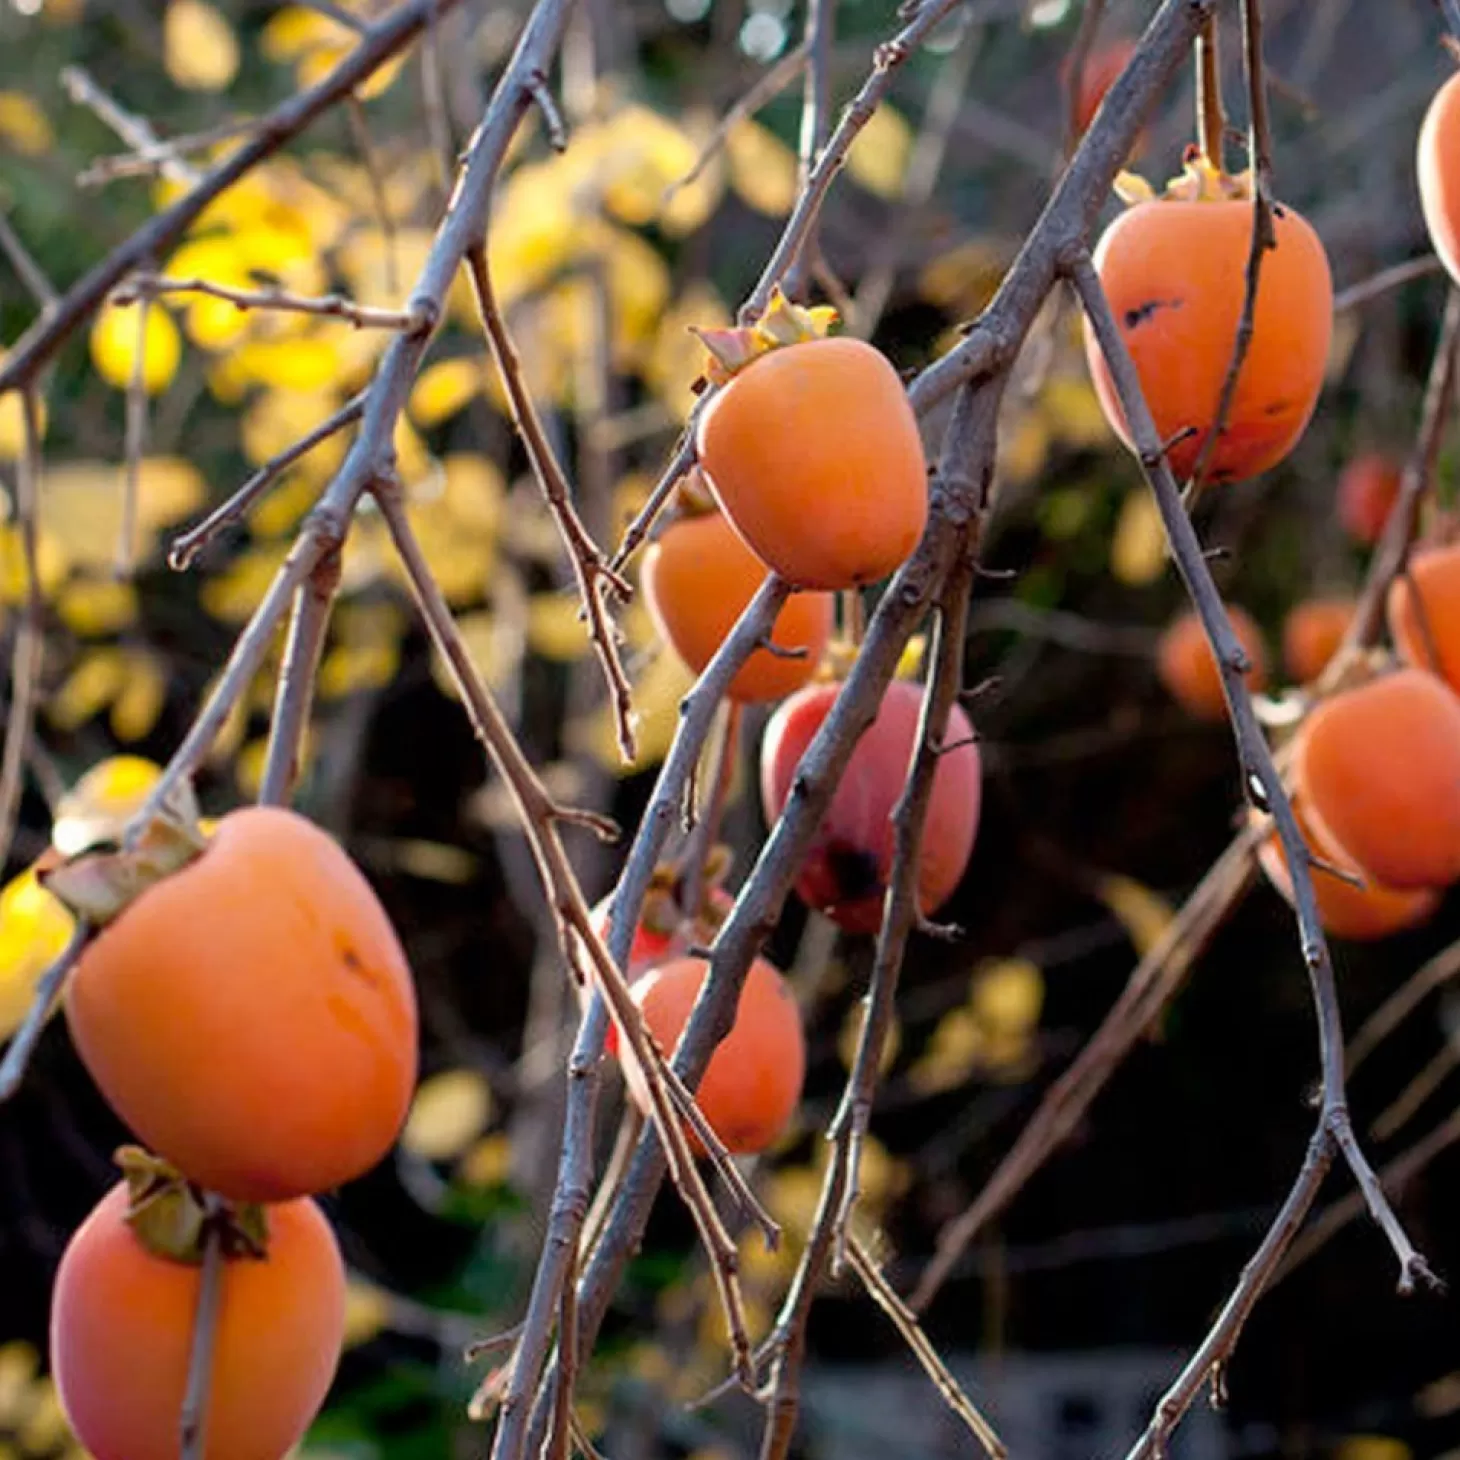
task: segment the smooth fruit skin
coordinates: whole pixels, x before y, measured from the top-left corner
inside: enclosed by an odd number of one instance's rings
[[[801,865],[794,888],[802,899],[850,932],[874,933],[880,925],[884,895],[891,873],[894,853],[892,815],[912,761],[924,691],[920,685],[898,680],[890,685],[872,724],[858,742]],[[981,799],[981,758],[967,714],[955,703],[948,720],[923,833],[917,879],[920,909],[929,915],[952,894],[968,865],[977,832]],[[775,820],[786,803],[800,760],[830,710],[841,686],[828,682],[808,687],[782,704],[767,726],[761,752],[761,789],[767,819]]]
[[[1300,603],[1289,612],[1283,627],[1283,659],[1294,683],[1307,684],[1317,679],[1341,643],[1354,614],[1355,601],[1345,598],[1321,598]]]
[[[303,817],[279,807],[248,807],[222,817],[208,847],[198,859],[146,891],[91,943],[71,977],[65,1008],[74,1043],[102,1093],[142,1142],[175,1164],[193,1181],[237,1201],[279,1201],[328,1189],[362,1174],[386,1154],[403,1123],[417,1074],[417,1011],[410,971],[391,924],[363,875],[334,840]]]
[[[882,580],[906,560],[922,535],[928,512],[927,468],[919,428],[901,380],[888,360],[872,346],[853,338],[835,336],[772,349],[735,375],[707,406],[697,429],[697,456],[716,499],[746,543],[764,563],[797,588],[839,590]]]
[[[1367,452],[1352,459],[1339,475],[1337,501],[1339,519],[1348,534],[1359,544],[1372,545],[1378,541],[1400,489],[1401,469],[1378,452]]]
[[[1424,219],[1434,248],[1452,279],[1460,282],[1460,73],[1446,81],[1431,101],[1420,130],[1417,147],[1418,186]]]
[[[1359,888],[1322,866],[1311,866],[1311,876],[1320,918],[1324,929],[1333,936],[1355,941],[1375,941],[1421,924],[1434,914],[1440,904],[1440,894],[1432,889],[1397,890],[1365,878],[1365,886]],[[1258,862],[1273,887],[1291,906],[1294,897],[1287,863],[1275,829],[1258,848]],[[1294,804],[1294,812],[1306,842],[1317,853],[1319,844],[1303,816],[1301,807]]]
[[[1252,204],[1238,200],[1203,201],[1161,200],[1133,205],[1105,231],[1092,257],[1137,370],[1159,437],[1165,443],[1190,426],[1197,432],[1170,446],[1166,457],[1179,480],[1190,476],[1215,416],[1241,316],[1252,221]],[[1320,394],[1331,338],[1333,296],[1330,269],[1322,243],[1310,225],[1289,207],[1274,205],[1276,248],[1264,254],[1249,344],[1225,428],[1211,459],[1207,480],[1221,482],[1248,478],[1280,462],[1303,434]],[[1113,429],[1129,447],[1133,444],[1104,356],[1087,322],[1085,332],[1087,359],[1099,400]]]
[[[1407,574],[1394,580],[1387,598],[1387,618],[1392,638],[1401,656],[1411,664],[1437,673],[1454,689],[1460,689],[1460,544],[1419,549],[1410,557]]]
[[[715,512],[678,519],[646,551],[640,579],[656,629],[695,674],[702,673],[768,575],[766,566],[746,545],[722,513]],[[743,702],[778,700],[800,688],[815,672],[833,628],[834,597],[823,592],[792,593],[776,617],[770,639],[783,649],[804,651],[800,657],[781,657],[761,648],[752,653],[727,687],[729,698]]]
[[[52,1301],[49,1354],[63,1409],[79,1440],[96,1460],[176,1460],[180,1453],[179,1425],[201,1269],[155,1255],[142,1246],[125,1221],[128,1193],[122,1183],[109,1192],[73,1236],[59,1265]],[[225,1260],[207,1416],[205,1460],[278,1460],[299,1440],[325,1401],[342,1348],[346,1273],[329,1223],[313,1201],[301,1200],[270,1208],[268,1257]]]
[[[1073,118],[1076,134],[1082,134],[1087,130],[1107,92],[1123,71],[1138,47],[1134,38],[1124,37],[1097,48],[1088,55],[1082,67]],[[1067,62],[1061,69],[1061,83],[1068,84],[1069,67]]]
[[[770,963],[757,957],[746,976],[731,1031],[715,1049],[695,1096],[699,1106],[720,1140],[732,1154],[754,1154],[765,1150],[784,1132],[800,1098],[805,1074],[805,1043],[800,1013],[788,983]],[[710,967],[703,958],[683,957],[659,965],[634,986],[633,996],[647,1028],[667,1056],[674,1051]],[[647,1096],[634,1066],[624,1068],[629,1089],[642,1108],[647,1108]]]
[[[1174,619],[1160,638],[1157,648],[1157,674],[1167,691],[1194,718],[1215,723],[1226,719],[1227,709],[1221,677],[1199,616],[1190,610]],[[1260,628],[1250,614],[1236,604],[1224,604],[1238,640],[1252,665],[1244,680],[1251,692],[1261,692],[1267,684],[1267,655]]]
[[[1424,671],[1406,667],[1321,701],[1304,722],[1293,742],[1293,781],[1316,845],[1329,860],[1356,867],[1376,881],[1398,890],[1445,887],[1460,877],[1460,700],[1440,679]]]

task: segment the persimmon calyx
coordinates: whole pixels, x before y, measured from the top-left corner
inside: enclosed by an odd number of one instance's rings
[[[1125,169],[1114,178],[1113,189],[1121,200],[1129,206],[1147,202],[1166,201],[1251,201],[1254,194],[1254,181],[1251,167],[1237,174],[1226,173],[1213,165],[1194,144],[1189,146],[1183,160],[1182,174],[1168,180],[1163,191],[1159,192],[1141,175]]]
[[[715,329],[690,328],[709,353],[710,361],[706,369],[707,378],[715,385],[723,385],[756,359],[774,349],[826,337],[838,317],[837,311],[829,306],[804,307],[792,304],[778,286],[773,289],[766,309],[759,319],[749,326]]]
[[[701,517],[716,512],[718,508],[706,482],[702,470],[697,464],[689,468],[677,486],[674,499],[675,512],[681,517]]]
[[[267,1255],[268,1225],[263,1205],[218,1203],[211,1210],[202,1192],[168,1162],[138,1146],[122,1146],[114,1155],[128,1188],[127,1221],[138,1241],[153,1255],[189,1265],[201,1265],[211,1231],[225,1258],[262,1258]]]
[[[817,683],[846,681],[860,652],[860,646],[847,637],[839,636],[831,641],[812,681]],[[921,677],[926,655],[927,640],[925,634],[915,634],[909,638],[894,669],[893,677],[897,680],[915,680]]]
[[[107,839],[38,870],[38,879],[72,914],[98,928],[112,921],[149,888],[201,856],[208,843],[191,788],[186,782],[143,828],[132,846]]]

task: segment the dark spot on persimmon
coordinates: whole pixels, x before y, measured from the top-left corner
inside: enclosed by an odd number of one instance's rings
[[[1133,329],[1146,322],[1161,309],[1180,309],[1184,303],[1179,297],[1167,300],[1157,299],[1148,300],[1139,305],[1126,310],[1124,316],[1124,324],[1127,329]]]
[[[1281,219],[1286,217],[1286,210],[1281,204],[1275,203],[1272,206],[1272,213],[1275,218]]]
[[[845,842],[836,842],[829,846],[825,854],[828,868],[840,895],[837,902],[853,902],[872,896],[883,890],[878,858],[864,849]]]
[[[1263,409],[1263,415],[1270,417],[1276,417],[1286,414],[1291,408],[1290,403],[1284,400],[1269,402]]]

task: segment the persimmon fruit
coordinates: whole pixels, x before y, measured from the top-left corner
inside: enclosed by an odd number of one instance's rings
[[[647,550],[640,575],[648,610],[660,634],[694,673],[702,673],[769,573],[720,511],[683,516],[672,523]],[[780,699],[798,689],[814,675],[833,627],[834,598],[824,592],[793,592],[778,613],[771,632],[771,642],[789,653],[780,656],[765,648],[756,648],[730,682],[727,696],[745,703]]]
[[[334,1187],[363,1173],[385,1155],[404,1121],[417,1072],[417,1010],[409,966],[386,914],[361,872],[333,839],[300,815],[278,807],[247,807],[224,815],[203,852],[144,891],[92,940],[71,976],[66,999],[67,1020],[78,1051],[105,1098],[140,1139],[201,1185],[236,1201],[281,1201]]]
[[[1106,94],[1125,68],[1137,49],[1137,42],[1132,37],[1121,37],[1096,47],[1086,56],[1080,73],[1073,118],[1076,135],[1082,135],[1088,129]],[[1061,68],[1061,82],[1068,86],[1070,67],[1068,59]]]
[[[1318,911],[1324,929],[1334,936],[1354,941],[1375,941],[1423,923],[1437,910],[1441,894],[1432,888],[1399,890],[1365,878],[1361,888],[1322,865],[1310,868]],[[1259,864],[1272,886],[1291,905],[1293,901],[1291,876],[1275,827],[1257,850]],[[1306,843],[1319,856],[1319,844],[1304,816],[1300,802],[1292,807]],[[1358,869],[1343,866],[1343,870],[1358,873]]]
[[[1294,786],[1318,853],[1339,865],[1356,867],[1375,881],[1400,891],[1447,886],[1460,876],[1460,699],[1437,677],[1419,669],[1401,668],[1329,697],[1315,707],[1294,737],[1292,767]]]
[[[1365,452],[1351,459],[1339,475],[1337,487],[1337,509],[1340,522],[1350,537],[1360,544],[1373,545],[1378,541],[1400,489],[1402,469],[1380,452]]]
[[[1215,418],[1242,312],[1252,224],[1251,201],[1235,196],[1192,197],[1168,196],[1136,203],[1109,225],[1092,258],[1134,363],[1160,439],[1170,443],[1166,458],[1178,479],[1191,476]],[[1250,339],[1224,428],[1209,461],[1207,480],[1216,483],[1248,478],[1281,462],[1302,435],[1318,400],[1330,345],[1333,297],[1328,257],[1313,227],[1289,206],[1277,204],[1273,210],[1276,247],[1264,253]],[[1098,396],[1111,427],[1129,447],[1133,440],[1103,353],[1087,321],[1085,329],[1087,359]]]
[[[1418,187],[1424,220],[1434,249],[1452,279],[1460,283],[1460,72],[1446,80],[1431,100],[1420,129],[1417,146]]]
[[[924,530],[928,508],[927,466],[917,421],[895,368],[877,349],[858,339],[839,336],[804,340],[768,349],[736,372],[705,408],[696,430],[697,455],[713,495],[745,542],[765,564],[798,589],[841,590],[875,582],[892,573],[909,556]]]
[[[801,1016],[790,987],[780,973],[764,958],[754,959],[742,988],[732,1029],[715,1050],[695,1094],[698,1104],[712,1129],[731,1153],[752,1154],[766,1150],[784,1132],[800,1099],[805,1071],[805,1043]],[[710,968],[706,959],[681,956],[655,967],[633,987],[633,997],[647,1028],[667,1056],[673,1052]],[[626,1084],[641,1108],[647,1108],[647,1095],[635,1065],[625,1065]]]
[[[1225,720],[1227,711],[1221,676],[1198,614],[1192,609],[1172,620],[1157,644],[1157,674],[1170,695],[1194,718],[1214,722]],[[1224,604],[1238,641],[1246,653],[1251,666],[1244,678],[1249,689],[1257,693],[1265,688],[1268,679],[1267,654],[1260,628],[1248,612],[1236,604]]]
[[[1386,605],[1388,624],[1395,646],[1407,663],[1436,672],[1454,689],[1460,690],[1460,544],[1424,547],[1413,552],[1405,574],[1395,579],[1390,588]]]
[[[1294,606],[1283,623],[1283,661],[1294,682],[1306,685],[1317,679],[1341,643],[1354,614],[1356,604],[1349,598],[1325,597],[1304,601]]]
[[[95,1460],[175,1460],[180,1452],[180,1420],[189,1367],[201,1268],[149,1251],[127,1220],[130,1191],[121,1182],[108,1193],[72,1237],[57,1268],[50,1322],[51,1362],[63,1410],[78,1438]],[[278,1460],[297,1443],[324,1402],[341,1353],[345,1313],[345,1272],[336,1239],[316,1203],[299,1198],[267,1209],[267,1255],[224,1258],[205,1432],[205,1460]]]
[[[798,872],[795,886],[800,898],[851,932],[874,932],[878,927],[894,857],[892,815],[912,761],[924,695],[922,686],[898,679],[889,686],[874,720],[855,747]],[[981,758],[967,714],[955,702],[949,716],[937,765],[918,863],[917,886],[920,910],[929,915],[950,896],[966,869],[976,837],[981,804]],[[830,711],[841,685],[830,682],[809,686],[783,702],[767,726],[761,751],[761,790],[767,818],[778,818],[788,799],[802,756]]]

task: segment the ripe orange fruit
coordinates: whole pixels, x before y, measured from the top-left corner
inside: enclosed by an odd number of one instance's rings
[[[1418,186],[1424,219],[1434,248],[1452,279],[1460,281],[1460,74],[1456,74],[1444,83],[1431,101],[1420,130],[1417,147]]]
[[[180,1451],[179,1431],[200,1281],[200,1267],[154,1254],[127,1223],[128,1187],[121,1182],[108,1193],[71,1238],[57,1271],[50,1323],[50,1358],[63,1409],[78,1438],[96,1460],[175,1460]],[[298,1442],[325,1400],[341,1352],[345,1307],[345,1271],[333,1233],[316,1203],[305,1198],[269,1208],[267,1256],[229,1257],[224,1262],[206,1426],[206,1460],[276,1460]]]
[[[1112,223],[1098,243],[1093,259],[1138,374],[1159,435],[1164,443],[1189,427],[1196,432],[1171,445],[1167,458],[1178,479],[1191,475],[1214,419],[1233,349],[1245,295],[1245,269],[1252,227],[1251,202],[1236,196],[1168,197],[1136,203]],[[1330,271],[1324,248],[1311,226],[1287,205],[1274,205],[1275,248],[1264,255],[1254,313],[1253,331],[1223,433],[1210,460],[1207,479],[1213,483],[1248,478],[1281,462],[1301,436],[1317,403],[1329,350],[1333,298]],[[1085,326],[1087,359],[1099,399],[1113,430],[1130,446],[1131,436],[1104,358],[1088,322]]]
[[[716,500],[754,553],[791,584],[804,589],[840,590],[878,581],[898,568],[917,545],[927,518],[927,470],[919,428],[899,375],[884,356],[866,343],[848,336],[805,340],[768,350],[737,372],[708,405],[697,427],[697,455]]]
[[[743,987],[730,1033],[716,1048],[696,1093],[698,1104],[715,1133],[731,1153],[756,1154],[771,1145],[784,1131],[800,1098],[805,1072],[805,1045],[801,1017],[789,985],[771,964],[759,957],[752,964]],[[710,967],[704,958],[684,957],[657,966],[633,987],[633,996],[649,1031],[668,1057],[676,1046]],[[626,1083],[637,1102],[647,1109],[647,1095],[635,1066],[625,1066]]]
[[[1445,887],[1460,876],[1460,700],[1440,679],[1422,670],[1403,668],[1321,701],[1304,722],[1294,738],[1292,768],[1296,792],[1319,854],[1340,865],[1355,866],[1377,882],[1398,890]]]
[[[1390,633],[1401,656],[1412,665],[1437,672],[1452,688],[1460,688],[1460,544],[1417,549],[1409,560],[1407,576],[1398,577],[1389,588],[1387,614]]]
[[[333,1187],[363,1173],[388,1151],[404,1121],[417,1071],[417,1011],[409,967],[392,927],[367,881],[335,841],[303,817],[275,807],[249,807],[224,815],[206,849],[194,860],[146,890],[92,941],[72,974],[65,1005],[77,1050],[106,1099],[137,1135],[197,1183],[236,1201],[279,1201]]]
[[[1323,928],[1334,936],[1355,941],[1373,941],[1418,925],[1432,916],[1440,903],[1440,893],[1430,888],[1406,890],[1393,889],[1366,878],[1362,889],[1322,867],[1313,866],[1311,872],[1316,900]],[[1290,905],[1294,901],[1287,863],[1275,828],[1258,848],[1258,862],[1271,884]],[[1294,812],[1306,842],[1316,855],[1323,855],[1299,805],[1294,804]]]
[[[1174,699],[1194,718],[1216,722],[1226,719],[1227,711],[1221,677],[1198,614],[1192,609],[1173,619],[1157,645],[1157,671],[1159,679]],[[1252,692],[1261,692],[1267,684],[1267,655],[1260,628],[1250,614],[1236,604],[1225,605],[1237,638],[1252,665],[1244,680]]]
[[[1123,37],[1094,48],[1087,56],[1081,70],[1074,114],[1075,131],[1081,135],[1087,130],[1107,92],[1118,78],[1135,52],[1137,44],[1133,38]],[[1061,82],[1068,84],[1069,64],[1068,59],[1061,70]]]
[[[1283,657],[1289,673],[1296,684],[1307,684],[1317,679],[1339,646],[1353,617],[1355,605],[1352,599],[1323,597],[1298,604],[1288,614],[1283,627]]]
[[[1341,524],[1354,540],[1367,546],[1378,541],[1400,489],[1401,469],[1380,452],[1366,452],[1352,459],[1340,474],[1338,481],[1338,513]]]
[[[924,692],[922,686],[898,679],[889,686],[874,721],[856,745],[802,863],[795,886],[801,898],[851,932],[875,932],[880,924],[884,896],[894,861],[892,814],[911,764]],[[929,915],[948,898],[964,874],[975,842],[981,802],[981,758],[967,714],[955,703],[950,713],[923,834],[917,878],[920,909]],[[802,756],[830,710],[841,687],[837,682],[812,685],[783,702],[767,725],[761,752],[761,789],[767,818],[777,818],[785,805]]]
[[[721,512],[684,516],[673,522],[645,552],[641,580],[649,612],[660,634],[694,673],[701,674],[768,575],[765,564],[749,549]],[[765,649],[755,649],[728,687],[729,698],[747,702],[781,699],[808,681],[816,669],[832,630],[834,599],[829,593],[793,593],[777,615],[770,639],[781,648],[803,650],[803,657],[780,657]]]

